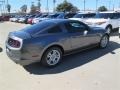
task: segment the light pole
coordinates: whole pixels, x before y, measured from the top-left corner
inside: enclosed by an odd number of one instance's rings
[[[55,12],[55,8],[56,0],[53,0],[53,4],[54,4],[53,8],[53,12]]]
[[[111,8],[111,0],[109,0],[109,12]]]
[[[114,12],[115,5],[114,4],[114,0],[113,1],[113,10]]]
[[[9,0],[6,0],[6,2],[7,6],[9,2],[7,1]]]
[[[98,8],[98,0],[96,0],[96,12]]]
[[[49,14],[49,11],[48,0],[47,1],[46,10]]]
[[[4,13],[5,15],[5,0],[0,0],[1,6],[1,13]]]
[[[2,12],[2,7],[1,9],[2,4],[0,4],[0,16]]]
[[[84,13],[85,11],[86,5],[85,7],[86,3],[86,0],[84,0]]]

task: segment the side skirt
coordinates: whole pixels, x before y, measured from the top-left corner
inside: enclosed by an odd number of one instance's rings
[[[72,50],[66,51],[65,50],[64,56],[70,55],[73,54],[87,50],[94,48],[99,46],[99,44],[94,44],[80,48]]]

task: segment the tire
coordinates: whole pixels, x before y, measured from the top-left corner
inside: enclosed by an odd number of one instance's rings
[[[62,52],[60,48],[56,47],[51,47],[53,48],[50,48],[46,51],[45,52],[43,55],[41,63],[42,63],[42,65],[49,67],[53,67],[59,64],[62,58]]]
[[[112,28],[113,27],[110,26],[106,27],[106,32],[109,34],[111,34],[112,30]]]
[[[101,48],[106,48],[109,42],[109,36],[108,35],[105,35],[101,38],[99,46]]]
[[[3,51],[1,47],[0,48],[0,52],[2,52]]]

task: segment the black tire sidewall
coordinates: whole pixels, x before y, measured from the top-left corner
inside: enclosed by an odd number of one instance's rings
[[[108,46],[109,42],[109,36],[108,35],[104,35],[104,36],[103,35],[100,41],[99,47],[102,48],[106,48]],[[107,37],[108,41],[107,40],[107,45],[104,47],[101,46],[101,42],[104,37],[106,37]]]

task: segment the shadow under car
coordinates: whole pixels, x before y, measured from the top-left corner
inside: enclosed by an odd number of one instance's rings
[[[41,66],[40,63],[36,63],[26,66],[24,66],[24,69],[32,74],[39,75],[51,74],[55,74],[67,71],[81,66],[91,62],[109,53],[114,54],[116,53],[113,51],[119,48],[120,48],[120,44],[112,41],[111,40],[107,48],[103,49],[93,48],[95,49],[90,49],[85,51],[70,55],[63,57],[63,59],[61,63],[55,67],[53,68],[49,68]]]

